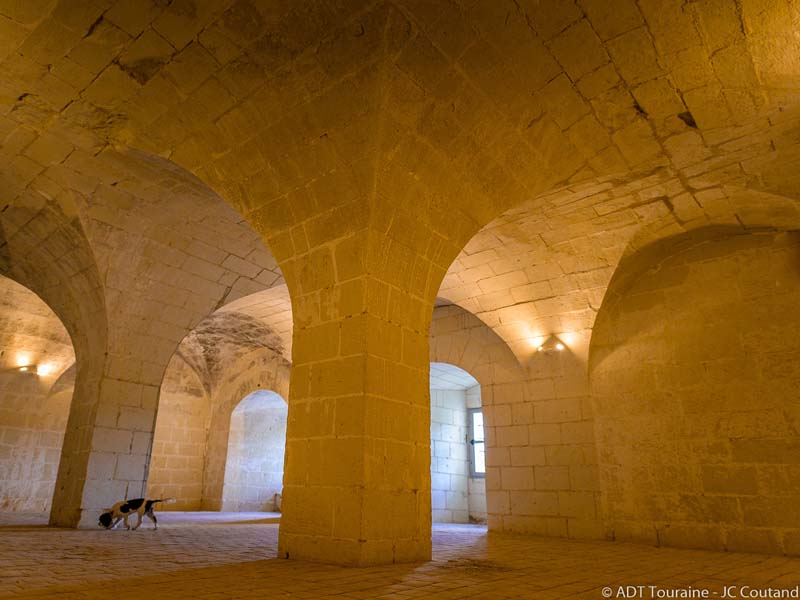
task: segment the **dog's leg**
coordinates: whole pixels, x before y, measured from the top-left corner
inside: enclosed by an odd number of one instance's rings
[[[149,518],[153,521],[154,525],[154,530],[158,530],[157,519],[153,511],[151,510],[150,512],[146,513]]]
[[[124,516],[124,520],[123,522],[126,529],[126,530],[130,530],[130,526],[128,522],[129,514],[130,513],[126,513]]]
[[[111,529],[115,529],[119,523],[122,519],[122,517],[117,517],[113,523],[113,524],[111,527]]]
[[[142,524],[143,512],[142,510],[138,510],[137,513],[138,520],[136,525],[133,528],[133,530],[137,530],[141,525]]]

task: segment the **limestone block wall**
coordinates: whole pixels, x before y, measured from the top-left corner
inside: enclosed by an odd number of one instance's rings
[[[611,285],[607,302],[598,318],[591,354],[591,377],[605,510],[615,539],[705,548],[800,554],[800,407],[797,396],[800,381],[800,238],[797,233],[758,233],[738,235],[685,242],[631,274],[626,284]]]
[[[213,192],[165,160],[121,147],[101,149],[91,132],[49,133],[36,140],[42,129],[29,123],[10,125],[19,145],[0,144],[4,153],[30,152],[29,177],[11,184],[0,222],[0,272],[7,273],[39,293],[60,315],[75,342],[77,358],[77,383],[62,451],[51,521],[55,524],[95,526],[96,510],[123,497],[143,495],[162,375],[178,343],[195,324],[220,305],[273,284],[280,276],[274,261],[255,232]],[[3,126],[4,141],[11,130]]]
[[[164,506],[172,510],[200,510],[202,503],[203,473],[211,408],[210,399],[197,374],[177,353],[170,362],[161,388],[148,481],[148,495],[152,497],[171,497],[176,499],[176,503]]]
[[[240,449],[247,436],[242,437],[247,421],[232,419],[232,414],[245,396],[260,388],[275,390],[281,396],[288,395],[289,366],[279,352],[267,347],[233,350],[217,339],[214,367],[211,371],[201,357],[191,353],[199,350],[184,342],[170,362],[161,389],[147,492],[148,496],[174,497],[178,502],[162,507],[167,510],[221,510],[223,506],[223,487],[227,470],[229,439],[236,439],[233,446]],[[269,480],[269,499],[281,489],[280,476],[275,473],[283,470],[283,442],[280,442],[280,459],[275,460]],[[238,501],[228,504],[227,510],[263,510],[266,506],[258,509],[239,507]],[[281,420],[285,429],[286,414]],[[233,424],[234,438],[229,437]]]
[[[469,472],[468,449],[466,442],[467,430],[467,416],[464,390],[441,390],[431,389],[431,497],[433,522],[456,523],[469,523],[469,499],[468,476]]]
[[[485,493],[485,483],[483,478],[471,478],[469,461],[467,395],[467,390],[451,390],[431,389],[431,497],[433,522],[452,523],[485,522],[486,518]],[[473,402],[480,406],[480,388],[476,385],[477,393],[473,391],[471,395]]]
[[[502,485],[508,486],[512,519],[506,519],[505,527],[518,532],[584,539],[602,539],[609,536],[603,520],[596,456],[593,409],[590,396],[586,357],[590,330],[580,334],[562,335],[565,350],[535,353],[527,364],[525,388],[521,394],[507,396],[494,415],[498,425],[496,443],[508,451],[500,453]]]
[[[211,395],[211,414],[207,442],[206,458],[203,473],[203,510],[221,510],[223,506],[223,498],[232,414],[243,398],[260,389],[273,391],[282,398],[288,398],[290,369],[289,364],[280,354],[268,348],[259,348],[242,356],[228,364],[220,381],[216,382]]]
[[[286,401],[276,393],[265,390],[258,390],[246,396],[231,414],[229,438],[222,503],[222,511],[272,511],[278,508],[273,500],[275,494],[282,492],[287,415]]]
[[[62,364],[62,371],[72,361],[77,361],[75,371],[76,391],[69,405],[70,413],[64,441],[56,481],[51,517],[53,523],[74,525],[80,518],[80,504],[87,473],[87,447],[91,444],[93,412],[99,396],[99,383],[105,363],[107,332],[104,301],[93,252],[88,244],[71,194],[63,194],[52,187],[43,194],[43,188],[30,182],[22,187],[31,192],[14,197],[21,189],[4,177],[6,184],[6,204],[0,213],[0,272],[36,293],[58,317],[69,335],[72,346],[69,359]],[[35,336],[47,346],[60,327],[35,327]],[[33,331],[21,323],[12,321],[14,335]],[[0,351],[12,351],[12,345],[0,347]],[[3,142],[1,154],[10,148]],[[28,139],[25,144],[33,139],[24,135],[20,140]],[[52,373],[57,376],[59,370],[53,368]],[[46,358],[48,353],[34,359]]]
[[[469,514],[469,518],[471,522],[485,523],[487,519],[486,498],[486,490],[485,477],[478,478],[470,476],[468,480]],[[465,400],[468,413],[466,418],[469,418],[469,409],[482,408],[480,389],[479,385],[465,390]]]
[[[455,305],[438,306],[434,311],[431,327],[431,360],[453,364],[471,373],[480,383],[485,428],[487,472],[485,481],[487,522],[491,530],[563,537],[597,539],[606,538],[606,528],[602,519],[594,442],[593,416],[584,357],[571,351],[538,354],[524,367],[505,342],[484,322]]]
[[[2,402],[0,409],[0,501],[0,511],[45,512],[50,508],[72,393],[71,387],[65,393],[51,394],[47,393],[52,381],[43,381],[34,374],[2,373],[0,377],[0,395]]]
[[[52,310],[32,292],[7,278],[0,277],[0,511],[44,512],[50,509],[72,391],[72,384],[62,385],[58,382],[62,374],[74,361],[74,352],[66,330]],[[22,365],[38,365],[39,372],[32,368],[22,372],[17,368]],[[64,380],[75,374],[70,370]]]

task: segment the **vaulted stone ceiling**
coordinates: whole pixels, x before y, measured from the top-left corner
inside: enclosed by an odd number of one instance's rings
[[[401,244],[425,248],[428,289],[450,268],[441,294],[482,315],[502,331],[510,318],[531,323],[527,337],[591,326],[581,310],[596,308],[630,231],[664,217],[679,228],[742,218],[728,203],[730,185],[794,196],[798,190],[797,106],[800,57],[795,39],[800,11],[794,2],[615,2],[612,11],[607,2],[329,2],[269,4],[248,1],[141,3],[107,1],[79,3],[49,1],[6,4],[0,11],[4,31],[0,101],[5,202],[15,208],[46,199],[68,214],[81,213],[102,274],[106,260],[127,261],[97,249],[115,242],[102,223],[169,242],[171,224],[193,213],[196,235],[181,277],[206,276],[216,249],[195,247],[214,239],[236,246],[258,243],[245,228],[211,229],[204,224],[221,219],[196,209],[212,192],[172,162],[199,176],[246,216],[294,276],[291,257],[369,225]],[[212,280],[235,288],[225,302],[279,283],[276,260],[256,249],[238,251]],[[479,228],[513,205],[501,234],[496,220],[470,243],[451,267],[450,262]],[[403,260],[390,246],[371,268]],[[576,290],[588,288],[589,297],[572,304]],[[248,265],[234,260],[245,254],[256,258]],[[539,302],[534,315],[519,306]],[[354,251],[338,241],[336,252]],[[503,337],[518,342],[520,331]]]
[[[566,188],[521,205],[488,224],[471,240],[449,269],[438,295],[441,301],[459,305],[485,321],[511,348],[524,365],[544,341],[555,335],[583,360],[587,357],[592,328],[612,276],[625,277],[633,264],[646,258],[656,264],[669,253],[668,246],[657,242],[694,230],[721,229],[729,236],[762,229],[795,230],[800,226],[798,203],[792,198],[741,187],[744,178],[738,165],[731,165],[726,184],[710,185],[697,180],[689,187],[665,168],[633,183],[606,182]]]
[[[287,360],[291,361],[292,337],[292,312],[288,289],[285,285],[276,285],[262,291],[254,293],[231,302],[222,307],[219,311],[220,316],[226,313],[240,313],[260,321],[269,328],[275,338],[274,349]]]
[[[431,253],[434,265],[445,268],[473,232],[504,209],[546,191],[556,184],[668,165],[684,171],[710,154],[736,154],[741,132],[753,127],[768,130],[794,114],[799,57],[796,48],[797,6],[790,2],[616,2],[612,12],[606,2],[418,2],[275,3],[188,1],[165,3],[13,3],[4,9],[3,90],[6,135],[16,139],[29,131],[54,143],[28,143],[10,162],[16,187],[29,185],[47,161],[60,162],[77,148],[94,152],[108,146],[132,146],[172,160],[197,174],[246,214],[267,237],[280,262],[323,239],[335,239],[366,224],[393,230],[399,243],[428,243],[444,247]]]
[[[8,278],[0,276],[0,367],[0,371],[4,376],[10,373],[19,374],[18,367],[28,367],[35,378],[35,369],[51,385],[74,361],[74,353],[69,336],[63,325],[49,307],[32,292]]]
[[[459,304],[493,327],[432,349],[448,361],[477,339],[491,337],[467,362],[481,367],[481,351],[504,355],[493,379],[524,397],[517,365],[496,333],[524,366],[541,338],[556,335],[570,346],[551,374],[549,357],[527,366],[543,405],[528,409],[560,420],[558,400],[591,437],[585,357],[595,316],[611,279],[664,239],[697,229],[796,229],[800,122],[800,8],[795,0],[431,0],[272,2],[261,0],[14,0],[0,4],[0,269],[48,302],[72,336],[77,360],[75,394],[65,441],[51,522],[59,524],[89,523],[107,495],[145,488],[147,450],[164,370],[182,339],[197,344],[210,377],[220,348],[265,345],[286,351],[291,294],[292,412],[322,418],[288,419],[286,498],[279,553],[294,558],[331,558],[363,565],[430,557],[428,338],[434,299]],[[467,322],[462,310],[450,306],[445,324]],[[586,515],[597,515],[594,493],[586,494]],[[94,460],[105,450],[119,454],[111,461]]]
[[[303,279],[291,259],[333,239],[334,253],[363,252],[375,273],[408,260],[368,236],[346,243],[349,234],[364,228],[387,234],[397,245],[421,248],[425,264],[404,266],[426,288],[418,293],[432,298],[448,268],[440,295],[482,315],[524,357],[531,336],[588,329],[610,275],[639,227],[662,228],[653,239],[690,227],[734,221],[774,226],[770,219],[746,219],[764,208],[763,198],[741,190],[760,190],[794,198],[798,191],[798,5],[789,1],[691,2],[643,0],[602,1],[261,3],[256,1],[60,2],[7,3],[0,11],[3,31],[0,95],[4,200],[14,210],[49,202],[68,215],[80,215],[103,279],[114,236],[102,224],[147,235],[192,255],[178,266],[160,253],[158,270],[169,279],[195,277],[216,249],[172,240],[171,227],[191,212],[197,239],[239,249],[231,254],[251,264],[218,265],[217,286],[191,322],[228,301],[281,283],[277,262],[290,271],[290,283],[302,293]],[[259,240],[234,218],[196,208],[215,193],[236,207],[268,242],[275,259],[257,248]],[[288,306],[284,300],[279,319],[286,337]],[[790,222],[794,205],[776,199]],[[222,219],[232,224],[213,230],[205,225]]]

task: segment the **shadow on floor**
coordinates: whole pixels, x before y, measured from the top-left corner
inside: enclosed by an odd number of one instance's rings
[[[266,517],[268,518],[254,519],[248,519],[232,521],[229,521],[225,523],[219,523],[219,525],[228,524],[276,524],[280,523],[280,517]]]
[[[425,564],[407,564],[368,568],[347,568],[300,561],[290,561],[275,558],[221,566],[179,569],[164,573],[138,577],[123,577],[87,582],[77,585],[50,585],[36,589],[23,589],[7,594],[0,594],[0,598],[39,598],[56,596],[61,600],[96,598],[237,598],[294,597],[295,593],[304,598],[342,598],[343,592],[357,592],[364,598],[381,598],[409,588],[406,580],[419,568],[425,569]]]
[[[270,512],[257,513],[253,512],[234,513],[230,512],[209,512],[161,511],[157,513],[159,519],[160,529],[193,527],[198,525],[211,526],[280,524],[280,513]],[[48,521],[49,517],[48,513],[21,513],[8,512],[0,514],[0,534],[24,533],[29,534],[59,531],[80,531],[84,532],[103,531],[100,527],[89,527],[77,529],[49,526]],[[152,529],[152,522],[145,518],[141,527],[144,531]],[[114,531],[125,530],[120,523]],[[137,522],[134,516],[132,524]]]

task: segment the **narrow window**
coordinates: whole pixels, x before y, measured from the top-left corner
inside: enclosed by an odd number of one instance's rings
[[[484,434],[483,415],[480,408],[469,409],[469,433],[470,455],[470,473],[472,478],[485,478],[485,451]]]

